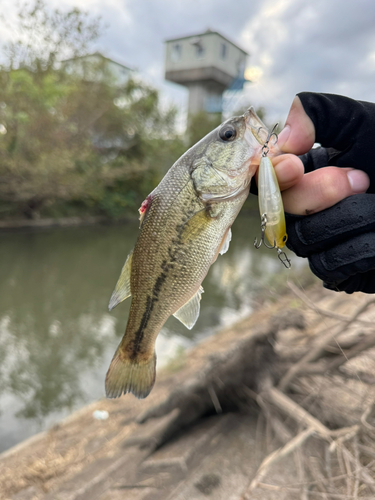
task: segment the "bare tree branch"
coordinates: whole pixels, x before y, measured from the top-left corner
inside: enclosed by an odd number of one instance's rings
[[[318,337],[313,347],[302,357],[300,361],[294,364],[282,378],[278,385],[281,390],[286,390],[293,379],[300,373],[305,370],[308,364],[315,361],[324,355],[326,346],[331,342],[332,338],[335,338],[341,334],[346,328],[357,320],[359,316],[368,309],[371,305],[375,303],[375,299],[371,299],[362,304],[361,304],[350,318],[345,322],[345,326],[340,325],[332,331],[331,329],[323,335]]]

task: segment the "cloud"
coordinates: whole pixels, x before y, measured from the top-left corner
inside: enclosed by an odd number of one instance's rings
[[[238,102],[245,106],[250,102],[255,106],[264,106],[271,120],[285,118],[291,102],[296,93],[303,90],[342,93],[358,99],[375,101],[375,11],[372,0],[343,1],[339,0],[315,0],[311,3],[304,0],[237,0],[233,3],[226,0],[114,0],[47,0],[48,5],[61,8],[76,6],[87,9],[94,15],[101,15],[104,23],[108,26],[96,47],[110,57],[124,64],[137,68],[145,78],[158,87],[180,106],[186,106],[186,91],[177,85],[164,83],[164,39],[198,33],[208,28],[219,31],[250,53],[249,66],[257,69],[257,81],[248,85]],[[2,0],[9,16],[15,10],[13,0]]]
[[[352,97],[365,100],[375,100],[375,60],[370,57],[374,53],[375,37],[373,27],[375,23],[375,12],[371,0],[360,0],[356,2],[342,2],[338,0],[315,0],[313,4],[300,0],[275,0],[262,3],[262,10],[249,20],[240,37],[246,49],[252,47],[252,64],[262,68],[264,74],[253,87],[249,86],[247,92],[248,98],[256,101],[255,105],[263,105],[274,115],[285,116],[294,95],[303,90],[338,93],[344,93]]]

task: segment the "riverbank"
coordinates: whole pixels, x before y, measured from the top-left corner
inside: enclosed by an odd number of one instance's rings
[[[208,497],[217,500],[239,499],[266,454],[280,444],[280,437],[270,435],[259,419],[260,411],[253,403],[243,404],[241,411],[226,411],[215,398],[215,392],[211,392],[212,411],[180,430],[158,450],[156,444],[161,442],[180,412],[178,407],[164,415],[160,409],[176,387],[181,394],[204,377],[209,365],[220,367],[226,359],[236,356],[240,347],[253,342],[265,332],[278,355],[291,354],[296,357],[320,332],[334,329],[366,302],[367,297],[360,294],[349,296],[323,290],[320,284],[309,288],[306,296],[286,290],[277,298],[269,295],[252,315],[206,340],[172,362],[158,374],[156,385],[147,400],[140,401],[129,395],[116,400],[102,400],[87,406],[47,432],[0,455],[0,500],[132,500],[203,499]],[[319,414],[332,412],[333,400],[341,400],[343,404],[337,416],[347,422],[354,421],[358,412],[375,396],[373,388],[357,380],[349,380],[342,386],[333,386],[330,378],[322,377],[319,387],[312,383],[310,400],[319,396]],[[255,490],[251,499],[301,499],[301,490],[295,485],[302,482],[298,461],[287,460],[275,466],[270,477],[262,477],[261,486]],[[371,309],[361,316],[361,330],[364,335],[371,331],[375,311]],[[370,371],[374,363],[373,351],[367,351],[366,366]],[[108,418],[104,420],[94,418],[95,410],[108,412]],[[154,417],[141,424],[148,412],[152,412]],[[319,456],[319,447],[313,447],[312,455]],[[349,399],[345,396],[347,390],[351,390]]]
[[[0,231],[30,230],[37,229],[63,228],[80,226],[103,225],[108,225],[123,224],[127,222],[136,220],[136,216],[128,216],[123,218],[113,219],[103,216],[88,216],[86,217],[76,217],[54,218],[28,219],[13,219],[0,221]]]
[[[128,222],[133,222],[138,220],[138,214],[136,209],[125,216],[116,218],[112,218],[105,216],[81,216],[50,218],[52,217],[31,219],[20,218],[0,220],[0,232],[5,231],[9,231],[58,228],[62,228],[82,226],[103,225],[109,225],[124,224]],[[256,198],[252,199],[242,210],[241,215],[254,216],[258,215],[258,209],[256,205]]]

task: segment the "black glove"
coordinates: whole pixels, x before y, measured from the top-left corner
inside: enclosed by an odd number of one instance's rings
[[[305,111],[312,121],[315,127],[315,139],[323,148],[327,148],[326,155],[330,162],[323,165],[322,158],[311,158],[311,154],[316,155],[313,150],[301,157],[306,167],[306,172],[325,166],[351,167],[365,171],[369,176],[371,184],[368,193],[375,193],[375,104],[367,102],[354,100],[347,97],[337,95],[303,92],[298,95]]]
[[[336,291],[375,293],[375,195],[369,193],[375,193],[375,104],[350,99],[342,96],[304,92],[298,95],[307,114],[315,124],[316,140],[323,148],[314,149],[301,157],[307,172],[327,166],[351,167],[365,171],[370,179],[370,187],[367,193],[350,196],[329,209],[307,216],[286,215],[288,239],[287,246],[299,256],[308,257],[311,270],[322,280],[325,287]]]

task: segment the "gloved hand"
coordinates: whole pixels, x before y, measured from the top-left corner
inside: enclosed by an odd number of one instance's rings
[[[313,122],[315,129],[315,142],[319,142],[323,148],[327,148],[326,153],[329,161],[326,165],[357,168],[366,172],[370,179],[369,193],[375,193],[375,167],[374,163],[375,147],[375,104],[368,102],[358,101],[339,95],[302,92],[298,96],[306,113]],[[306,172],[324,166],[320,158],[320,166],[312,156],[313,150],[302,157]]]
[[[326,288],[351,293],[358,290],[367,293],[375,293],[375,193],[375,164],[375,104],[350,99],[342,96],[304,92],[298,95],[304,110],[315,128],[315,141],[321,144],[323,148],[313,149],[300,157],[305,167],[305,173],[328,166],[349,167],[365,171],[370,181],[367,193],[349,196],[331,207],[311,215],[295,215],[287,214],[288,247],[300,256],[308,258],[311,270],[321,279]],[[290,146],[285,149],[293,153]]]
[[[332,207],[312,215],[306,216],[286,215],[288,239],[287,246],[298,255],[309,259],[309,264],[312,272],[322,280],[325,287],[334,290],[350,293],[357,291],[368,293],[375,293],[375,194],[358,194],[346,198]]]

